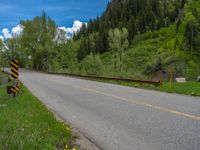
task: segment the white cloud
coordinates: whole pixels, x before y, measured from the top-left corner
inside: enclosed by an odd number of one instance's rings
[[[77,20],[75,20],[73,26],[71,28],[67,28],[67,33],[70,33],[72,35],[76,34],[81,28],[83,24],[83,23]]]
[[[86,24],[88,23],[79,22],[81,21],[75,20],[73,23],[72,27],[67,27],[69,28],[63,27],[62,27],[57,28],[66,32],[66,37],[67,39],[71,39],[75,33],[76,34],[79,30],[80,32],[80,30],[83,25],[84,24],[88,25]]]
[[[23,26],[21,25],[17,25],[16,27],[12,28],[12,34],[14,37],[18,36],[22,33],[23,29]]]
[[[6,39],[12,38],[12,36],[9,30],[7,29],[9,28],[4,28],[2,31],[3,37]]]
[[[4,28],[2,31],[2,35],[0,35],[0,39],[5,40],[3,39],[8,39],[19,36],[22,32],[23,30],[23,26],[21,25],[17,25],[17,26],[12,28],[11,33],[8,28]]]
[[[65,31],[66,35],[67,40],[68,39],[72,38],[72,36],[78,32],[78,30],[79,32],[81,28],[84,23],[77,20],[76,19],[73,23],[73,26],[71,27],[65,28],[67,27],[61,26],[63,27],[58,27],[58,33],[59,35],[59,30],[61,30]]]
[[[64,27],[58,27],[59,30],[63,30],[63,31],[67,32],[67,31],[66,27],[62,26]]]
[[[81,28],[83,24],[84,24],[88,25],[87,24],[77,20],[76,19],[73,23],[73,26],[71,27],[67,27],[69,28],[62,26],[63,27],[58,27],[58,33],[56,38],[60,38],[58,37],[61,32],[59,31],[61,30],[65,31],[66,35],[67,40],[68,39],[72,38],[74,34],[75,34],[79,31],[80,31]],[[20,25],[16,25],[18,26],[12,28],[11,33],[8,28],[4,28],[2,31],[3,36],[1,35],[0,34],[0,39],[2,39],[2,40],[11,38],[19,36],[23,31],[23,26],[19,24]]]
[[[4,38],[1,34],[0,36],[0,40],[4,41]]]

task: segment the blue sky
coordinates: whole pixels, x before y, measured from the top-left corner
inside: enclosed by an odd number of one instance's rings
[[[0,0],[0,31],[2,31],[2,29],[7,28],[10,30],[14,27],[18,25],[20,20],[24,20],[33,18],[35,16],[41,15],[42,11],[44,10],[47,14],[49,16],[56,21],[57,25],[60,26],[71,27],[73,23],[74,20],[78,20],[82,22],[87,22],[90,18],[94,18],[99,15],[101,15],[103,11],[104,11],[109,0]]]

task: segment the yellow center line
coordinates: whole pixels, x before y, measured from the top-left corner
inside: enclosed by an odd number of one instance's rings
[[[144,102],[137,101],[122,97],[107,93],[98,91],[93,89],[81,87],[82,86],[77,86],[69,84],[63,83],[62,81],[62,83],[55,80],[50,80],[56,82],[57,82],[57,83],[70,86],[74,88],[95,93],[106,96],[114,98],[119,100],[128,102],[133,104],[142,106],[153,109],[158,110],[164,112],[166,112],[174,114],[188,118],[194,120],[200,121],[200,116],[196,116],[191,114],[183,113],[185,112],[180,112],[176,110],[163,107],[156,105],[149,104]]]

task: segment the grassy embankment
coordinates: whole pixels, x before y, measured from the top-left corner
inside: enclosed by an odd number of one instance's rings
[[[4,86],[0,86],[0,149],[4,150],[15,149],[28,149],[26,150],[35,149],[39,150],[50,149],[64,149],[67,144],[68,148],[65,149],[75,149],[72,138],[72,133],[70,127],[61,122],[58,122],[55,118],[52,113],[48,111],[44,105],[36,98],[23,86],[22,90],[20,95],[14,98],[10,97],[6,94],[6,85],[2,85]]]
[[[153,90],[165,92],[172,93],[182,94],[196,96],[200,96],[200,82],[191,82],[181,83],[177,83],[173,82],[171,86],[171,88],[168,82],[164,82],[161,86],[157,86],[157,87],[153,85],[142,85],[133,83],[117,82],[110,81],[106,81],[106,82],[118,84],[127,86],[139,88]]]
[[[173,82],[171,88],[168,82],[164,82],[163,85],[158,87],[152,86],[147,87],[148,89],[152,89],[160,91],[162,91],[170,93],[176,93],[189,95],[196,96],[200,96],[200,82],[191,82],[181,83],[177,83]],[[145,86],[144,88],[146,88]]]
[[[162,85],[157,87],[153,85],[142,85],[131,83],[124,83],[120,82],[121,85],[131,86],[134,87],[147,89],[161,91],[163,92],[174,93],[189,95],[196,96],[200,96],[200,82],[191,82],[181,83],[177,83],[173,82],[171,86],[171,88],[168,82],[164,82]]]
[[[176,25],[171,25],[170,27],[164,28],[154,32],[148,32],[144,34],[138,35],[133,41],[131,47],[124,52],[123,71],[113,71],[113,65],[112,54],[109,52],[100,55],[100,58],[103,64],[103,69],[99,69],[99,68],[92,65],[88,67],[88,61],[86,64],[86,69],[85,74],[95,74],[101,76],[120,77],[137,79],[146,80],[150,80],[161,77],[162,80],[165,81],[162,86],[157,87],[149,85],[141,85],[133,83],[128,83],[112,81],[102,81],[104,82],[115,83],[123,85],[155,90],[173,93],[185,94],[189,95],[200,96],[200,83],[195,81],[198,75],[200,75],[200,62],[199,58],[189,55],[188,52],[182,49],[184,43],[182,39],[184,38],[184,23],[180,27],[180,32],[177,36],[176,29]],[[169,86],[168,79],[171,72],[176,76],[186,77],[188,83],[177,83],[173,82],[171,87]],[[165,74],[158,74],[157,70],[163,70]],[[178,39],[180,46],[175,46]],[[90,64],[94,64],[93,60]],[[100,64],[95,66],[101,66]],[[84,66],[84,62],[82,65]]]
[[[101,59],[107,71],[104,74],[104,76],[119,76],[127,78],[128,77],[135,79],[151,80],[157,76],[156,71],[157,70],[161,69],[165,71],[167,76],[164,77],[164,82],[162,86],[157,87],[149,85],[141,85],[133,83],[116,82],[112,81],[105,81],[108,82],[115,83],[130,86],[156,90],[161,91],[172,93],[186,94],[189,95],[200,96],[200,82],[194,82],[199,74],[200,76],[200,62],[199,58],[192,56],[188,55],[188,52],[184,51],[181,46],[177,47],[175,46],[178,39],[180,45],[184,45],[183,39],[184,35],[184,23],[180,27],[180,32],[177,36],[176,31],[176,25],[171,25],[170,27],[164,28],[154,32],[148,32],[144,34],[138,36],[134,39],[131,47],[125,51],[124,58],[124,71],[122,72],[118,71],[118,73],[112,73],[113,68],[112,57],[111,53],[105,53],[101,55]],[[186,83],[177,83],[173,82],[171,88],[167,80],[171,71],[174,75],[178,75],[185,78],[189,81]]]

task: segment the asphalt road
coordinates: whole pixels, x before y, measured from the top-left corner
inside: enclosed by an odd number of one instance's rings
[[[200,150],[200,98],[174,94],[170,94],[127,87],[85,80],[62,76],[50,75],[23,70],[20,77],[21,81],[27,86],[32,93],[36,96],[45,104],[52,109],[74,127],[83,133],[92,141],[96,143],[101,149],[110,150]]]

